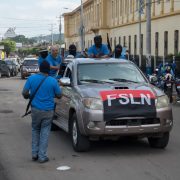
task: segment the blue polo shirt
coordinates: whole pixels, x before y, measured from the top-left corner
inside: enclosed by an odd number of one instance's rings
[[[61,90],[56,79],[52,77],[48,76],[42,84],[40,88],[38,90],[31,104],[32,106],[32,107],[36,108],[40,110],[53,110],[55,105],[54,102],[55,95],[59,95],[61,94]],[[30,91],[30,95],[32,95],[35,91],[41,82],[45,77],[43,74],[36,74],[31,76],[30,76],[26,82],[24,87],[23,91],[26,90]]]
[[[61,58],[58,54],[57,58],[55,58],[50,54],[49,54],[46,59],[49,63],[51,67],[52,66],[59,66],[60,67],[61,62]],[[58,76],[57,75],[58,70],[55,70],[51,69],[49,73],[50,76],[54,77]]]
[[[40,68],[40,64],[45,60],[47,59],[45,59],[40,56],[38,59],[38,65]]]
[[[103,56],[105,55],[109,55],[110,52],[109,51],[107,45],[103,44],[102,45],[100,48],[98,48],[94,45],[89,48],[88,51],[88,56],[94,55],[98,55],[99,54]]]
[[[122,59],[127,60],[127,58],[123,55],[122,55],[116,59]],[[115,59],[115,54],[113,56]]]

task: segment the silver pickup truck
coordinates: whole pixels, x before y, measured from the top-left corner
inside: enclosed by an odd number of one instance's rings
[[[122,136],[147,137],[151,147],[160,148],[164,148],[167,146],[169,139],[169,133],[172,128],[173,123],[172,110],[167,96],[159,89],[152,85],[137,66],[133,63],[129,61],[116,59],[82,59],[74,59],[68,63],[63,76],[60,80],[60,84],[62,85],[62,98],[55,103],[57,103],[55,111],[56,117],[53,121],[52,129],[57,126],[64,130],[70,134],[74,150],[79,152],[86,151],[90,148],[90,141],[102,138],[118,138]]]

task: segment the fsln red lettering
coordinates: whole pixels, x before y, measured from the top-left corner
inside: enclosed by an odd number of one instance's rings
[[[145,94],[141,93],[139,97],[139,98],[133,96],[133,94],[129,93],[131,94],[113,94],[107,95],[107,98],[108,106],[112,106],[112,101],[114,100],[118,100],[118,102],[122,105],[132,104],[135,105],[141,105],[139,104],[145,105],[143,104],[151,105],[151,95],[149,94]],[[135,100],[136,98],[136,102]]]

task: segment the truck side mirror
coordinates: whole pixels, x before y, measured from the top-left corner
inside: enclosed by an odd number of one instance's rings
[[[158,81],[157,77],[152,75],[152,76],[149,77],[149,80],[151,84],[155,85]]]
[[[62,86],[70,86],[71,85],[70,78],[66,77],[64,77],[59,80],[59,81]]]

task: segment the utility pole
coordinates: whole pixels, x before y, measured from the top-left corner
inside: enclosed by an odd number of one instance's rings
[[[142,65],[142,53],[141,46],[142,42],[140,41],[142,41],[141,34],[141,14],[143,13],[143,9],[142,4],[143,6],[143,0],[139,0],[139,67],[143,66]]]
[[[51,33],[51,44],[53,47],[54,42],[53,37],[53,24],[51,24],[51,31],[50,29]]]
[[[151,0],[146,0],[146,14],[147,18],[146,27],[146,74],[148,75],[152,74],[151,63]]]
[[[84,28],[83,15],[83,4],[82,0],[81,1],[81,12],[80,10],[81,17],[81,21],[80,30],[81,44],[81,51],[85,50],[84,49],[84,43],[85,37],[84,32]]]
[[[59,30],[59,35],[60,47],[61,45],[62,37],[61,39],[62,33],[61,34],[62,30],[61,17],[62,17],[60,13],[59,21],[60,19]]]

